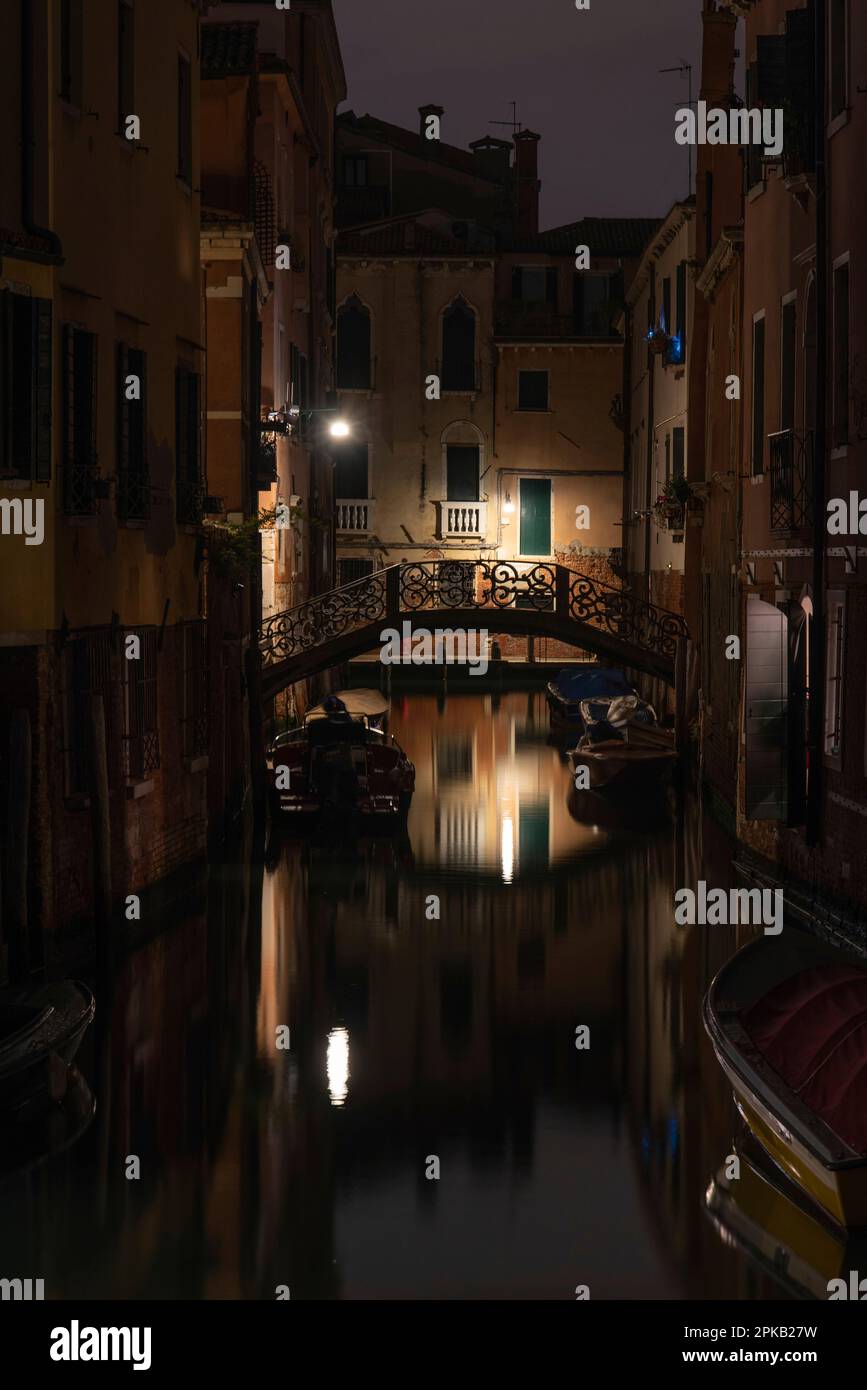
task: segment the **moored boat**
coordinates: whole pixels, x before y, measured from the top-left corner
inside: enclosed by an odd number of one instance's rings
[[[778,937],[756,939],[740,950],[714,979],[704,1001],[704,1022],[719,1062],[732,1085],[736,1104],[749,1129],[773,1161],[836,1222],[845,1227],[867,1225],[867,962],[791,927]]]
[[[595,789],[615,782],[620,785],[649,778],[659,780],[677,761],[673,731],[660,727],[655,711],[634,692],[615,697],[599,697],[581,701],[581,715],[585,732],[568,756],[573,775],[583,767],[587,767],[589,787]]]
[[[614,698],[619,695],[636,693],[623,672],[615,668],[601,667],[594,663],[583,663],[561,669],[546,687],[546,697],[549,709],[551,729],[555,732],[580,734],[585,729],[580,707],[583,700],[598,697]]]
[[[24,992],[8,994],[0,999],[0,1113],[30,1108],[61,1099],[66,1093],[69,1067],[95,1012],[94,995],[79,981],[67,980]]]
[[[333,695],[309,712],[302,727],[277,737],[269,753],[275,810],[299,823],[325,818],[330,828],[338,828],[357,816],[367,823],[398,819],[408,811],[414,789],[415,768],[395,739],[376,726],[387,714],[388,703],[374,691],[346,692],[347,696],[370,696],[370,700],[345,700]]]

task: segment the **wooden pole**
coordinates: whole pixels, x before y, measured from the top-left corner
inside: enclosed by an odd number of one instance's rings
[[[98,694],[92,694],[88,704],[89,786],[93,864],[93,908],[98,947],[108,944],[108,929],[110,924],[112,904],[110,814],[104,699]]]
[[[29,963],[27,881],[28,875],[28,842],[32,780],[31,729],[29,711],[18,708],[11,713],[9,741],[9,779],[7,813],[6,899],[8,921],[4,943],[0,936],[0,978],[8,978],[9,970],[17,974],[27,970]]]

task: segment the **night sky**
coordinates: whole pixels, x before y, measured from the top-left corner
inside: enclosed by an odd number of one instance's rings
[[[701,0],[591,0],[590,11],[576,11],[573,0],[333,0],[348,82],[347,107],[417,130],[419,106],[428,102],[445,106],[441,138],[462,147],[488,133],[511,139],[511,129],[490,122],[511,120],[510,101],[517,100],[519,122],[540,134],[541,228],[559,225],[586,215],[659,216],[687,192],[687,151],[674,143],[674,111],[687,100],[686,76],[656,72],[683,59],[693,64],[693,99],[697,95],[700,68]]]

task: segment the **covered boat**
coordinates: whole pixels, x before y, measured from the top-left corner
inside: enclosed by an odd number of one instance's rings
[[[735,1140],[732,1151],[709,1184],[705,1195],[705,1212],[725,1244],[739,1250],[792,1297],[827,1300],[830,1280],[845,1278],[850,1268],[863,1269],[867,1260],[867,1232],[850,1233],[810,1200],[770,1158],[747,1129]],[[732,1156],[739,1161],[738,1177],[730,1176]]]
[[[867,1225],[867,963],[860,957],[840,950],[790,927],[780,937],[756,939],[738,952],[714,979],[704,1002],[704,1022],[719,1061],[733,1087],[736,1103],[749,1129],[778,1166],[834,1220],[845,1227]]]
[[[94,995],[79,981],[67,980],[20,993],[10,994],[0,997],[0,1113],[30,1108],[61,1099],[66,1093],[69,1068],[95,1011]]]
[[[655,711],[634,692],[623,695],[581,700],[581,715],[585,731],[569,758],[574,775],[582,766],[588,769],[590,788],[602,787],[614,782],[621,785],[648,777],[659,779],[677,759],[673,731],[660,727]]]
[[[303,727],[278,736],[269,752],[275,809],[299,821],[328,815],[331,824],[339,825],[355,815],[373,821],[399,817],[408,811],[414,789],[415,769],[396,740],[375,725],[387,714],[388,702],[375,691],[345,692],[349,700],[331,695],[307,714]]]
[[[584,663],[561,669],[546,686],[546,696],[549,708],[551,727],[556,731],[581,733],[584,727],[581,711],[581,701],[596,697],[607,698],[636,693],[623,672],[615,668],[600,667],[595,664]]]

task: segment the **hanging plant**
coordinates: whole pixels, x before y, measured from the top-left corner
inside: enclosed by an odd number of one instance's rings
[[[295,531],[297,522],[307,519],[301,507],[289,507],[285,504],[280,508],[263,510],[239,523],[229,522],[219,522],[206,527],[208,565],[220,576],[236,581],[243,581],[260,556],[260,545],[259,536],[262,529],[270,529],[276,524],[279,514],[283,527]]]

